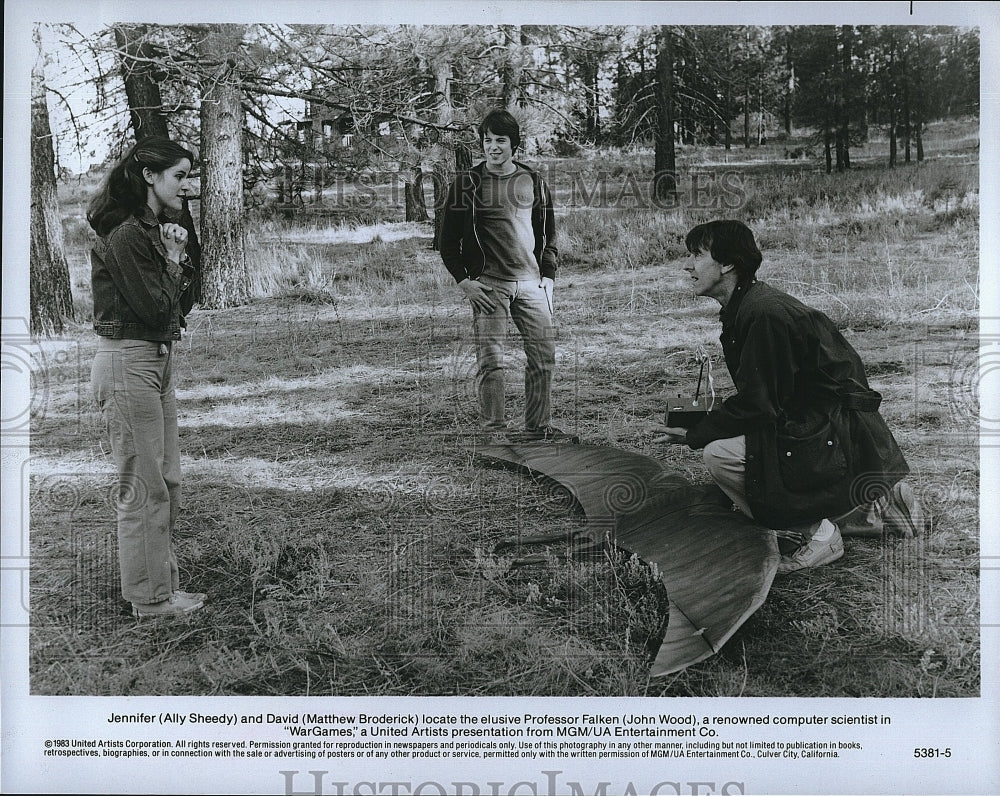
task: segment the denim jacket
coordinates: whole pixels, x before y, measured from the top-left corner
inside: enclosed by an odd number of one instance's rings
[[[185,316],[193,305],[193,292],[189,290],[195,271],[186,261],[176,264],[170,261],[160,237],[160,226],[151,209],[147,207],[142,215],[128,218],[103,238],[99,238],[92,250],[92,287],[94,306],[94,328],[97,334],[115,339],[136,339],[163,342],[180,339]]]

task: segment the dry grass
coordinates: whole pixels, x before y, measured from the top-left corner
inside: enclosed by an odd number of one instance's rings
[[[846,556],[834,565],[776,582],[767,601],[716,657],[663,680],[649,681],[647,668],[664,630],[666,598],[643,562],[619,554],[569,561],[554,548],[542,564],[519,568],[493,548],[502,539],[580,528],[584,518],[559,492],[511,472],[479,468],[469,438],[475,415],[468,313],[420,225],[259,225],[253,263],[259,299],[235,311],[194,313],[177,362],[185,501],[176,541],[186,588],[210,592],[210,605],[183,623],[134,622],[118,596],[113,514],[106,497],[114,475],[90,401],[86,376],[95,343],[84,323],[59,344],[75,356],[56,359],[35,385],[48,396],[33,426],[31,690],[47,694],[323,694],[969,696],[979,693],[977,374],[977,204],[974,160],[958,136],[954,151],[930,137],[935,159],[891,174],[862,162],[852,174],[827,176],[758,161],[743,167],[749,211],[766,247],[764,278],[825,309],[845,328],[868,366],[934,524],[929,535],[913,541],[848,539]],[[717,390],[731,386],[721,364],[715,305],[684,295],[677,278],[682,233],[706,211],[683,207],[672,212],[591,207],[559,210],[564,266],[556,293],[559,325],[556,422],[586,437],[662,458],[697,482],[707,478],[697,453],[652,445],[652,430],[669,396],[691,389],[693,350],[713,352]],[[646,156],[598,153],[587,168],[625,169]],[[523,386],[510,378],[510,414],[523,412]],[[86,242],[77,234],[71,261],[79,285]],[[515,372],[524,359],[514,343],[510,359]]]

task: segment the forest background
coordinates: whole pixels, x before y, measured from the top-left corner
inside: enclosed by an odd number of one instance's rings
[[[38,693],[133,694],[598,694],[963,696],[978,693],[978,195],[979,39],[975,29],[881,26],[713,27],[122,25],[85,37],[67,25],[39,28],[32,111],[31,322],[39,343],[32,416],[32,690]],[[595,561],[566,561],[556,551],[539,567],[515,568],[492,547],[521,533],[572,529],[583,520],[566,496],[514,474],[482,469],[469,442],[475,425],[468,313],[434,250],[443,187],[477,152],[475,122],[494,105],[513,109],[528,136],[524,159],[542,170],[555,192],[560,241],[558,422],[588,439],[655,455],[699,481],[707,478],[695,454],[653,446],[651,429],[671,396],[691,388],[697,354],[710,353],[720,395],[730,387],[721,364],[714,310],[686,295],[678,279],[686,229],[721,214],[750,223],[765,249],[764,278],[828,312],[860,351],[911,466],[933,528],[917,540],[850,540],[843,564],[775,584],[768,601],[717,657],[663,681],[647,679],[649,658],[663,632],[665,597],[645,563],[616,553]],[[111,465],[85,383],[90,356],[87,200],[108,165],[136,135],[160,131],[194,144],[202,155],[190,222],[200,237],[201,299],[181,348],[179,391],[186,506],[178,531],[181,563],[191,587],[211,592],[211,610],[174,629],[133,624],[117,595]],[[60,164],[88,141],[88,126],[110,118],[115,133],[106,162],[81,175]],[[79,75],[68,89],[93,92],[94,103],[83,112],[46,80],[53,68]]]

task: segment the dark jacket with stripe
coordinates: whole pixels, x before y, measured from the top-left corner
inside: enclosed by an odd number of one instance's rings
[[[476,279],[482,274],[485,266],[485,256],[478,234],[479,215],[476,206],[482,202],[478,190],[485,172],[485,163],[480,163],[467,171],[459,173],[450,187],[441,230],[439,249],[443,262],[457,283],[469,278]],[[522,164],[514,162],[532,177],[534,197],[531,218],[534,241],[533,253],[542,277],[555,278],[558,262],[553,204],[548,186],[538,173]]]
[[[760,281],[740,285],[720,314],[722,333],[720,338],[728,368],[738,391],[687,432],[687,443],[693,448],[701,448],[713,440],[746,435],[746,497],[756,520],[775,528],[836,517],[869,502],[906,475],[909,467],[878,410],[882,395],[870,388],[859,355],[825,314]]]

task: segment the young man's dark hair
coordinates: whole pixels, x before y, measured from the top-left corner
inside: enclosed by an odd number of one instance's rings
[[[685,244],[689,252],[697,254],[708,250],[714,260],[721,264],[735,266],[742,280],[752,280],[762,261],[762,255],[757,245],[751,230],[742,222],[734,220],[716,220],[695,226],[686,236]]]
[[[519,124],[512,114],[502,109],[495,109],[487,114],[479,126],[478,131],[481,145],[488,131],[499,136],[509,137],[512,150],[517,150],[521,141]]]

